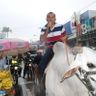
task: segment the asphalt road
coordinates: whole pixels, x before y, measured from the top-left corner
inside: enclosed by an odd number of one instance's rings
[[[36,85],[33,81],[30,80],[30,81],[22,78],[19,78],[19,85],[17,86],[18,94],[16,96],[45,96],[45,93],[44,93],[45,91],[44,91],[44,88],[42,87],[42,85]],[[18,94],[19,94],[19,95]]]
[[[18,91],[16,95],[17,96],[45,96],[44,86],[43,88],[42,84],[38,85],[36,84],[31,80],[24,79],[21,77],[19,79],[19,84],[20,85],[16,86],[17,91]],[[23,75],[24,65],[22,61],[22,72],[21,76],[24,76]]]

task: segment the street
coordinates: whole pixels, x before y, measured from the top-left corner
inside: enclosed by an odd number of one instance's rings
[[[38,86],[40,85],[36,85],[33,81],[29,80],[31,81],[28,80],[27,82],[27,80],[22,78],[21,76],[19,79],[19,86],[21,87],[20,90],[18,88],[17,91],[18,89],[21,94],[23,95],[21,96],[44,96],[44,89],[43,91],[41,87]],[[23,92],[21,92],[21,91],[22,91]],[[20,96],[20,95],[19,94],[19,96]]]
[[[20,93],[16,94],[16,96],[20,96],[20,95],[23,96],[45,96],[44,91],[44,87],[43,89],[42,84],[38,85],[34,83],[34,81],[26,79],[28,78],[23,79],[25,78],[21,78],[23,77],[24,63],[23,61],[21,65],[22,66],[22,70],[21,77],[19,77],[19,84],[16,89],[20,91],[17,91]],[[19,94],[19,95],[18,95],[18,94]]]
[[[32,82],[30,82],[32,81],[28,82],[22,78],[19,78],[19,85],[21,85],[22,89],[23,93],[22,91],[23,95],[24,96],[34,96],[31,91],[32,87]],[[29,85],[30,83],[30,88],[27,87],[27,85]]]

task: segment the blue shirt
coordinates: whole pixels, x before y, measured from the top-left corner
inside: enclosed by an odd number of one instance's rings
[[[0,70],[3,69],[5,69],[7,65],[6,64],[6,58],[4,56],[1,60],[0,58]]]

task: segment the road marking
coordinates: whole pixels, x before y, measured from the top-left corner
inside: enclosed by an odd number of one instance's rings
[[[31,92],[30,93],[30,89],[29,89],[24,85],[22,85],[23,92],[23,96],[33,96]]]
[[[25,82],[20,82],[19,85],[24,85],[29,84],[33,84],[35,82],[29,81]]]

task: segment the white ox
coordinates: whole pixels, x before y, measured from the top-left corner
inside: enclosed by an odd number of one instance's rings
[[[53,57],[45,71],[46,77],[45,85],[46,87],[46,96],[90,96],[88,95],[88,91],[87,89],[83,84],[76,76],[77,75],[72,75],[74,72],[75,74],[74,70],[72,74],[72,71],[71,74],[72,76],[70,77],[70,71],[68,75],[69,75],[70,78],[66,79],[65,79],[63,83],[60,83],[61,80],[65,72],[71,69],[72,68],[79,66],[82,66],[82,64],[84,65],[83,68],[85,65],[85,69],[87,69],[86,66],[88,62],[91,63],[96,64],[96,58],[95,54],[93,50],[85,47],[82,47],[82,53],[81,51],[77,57],[76,55],[77,60],[76,58],[74,62],[74,55],[72,54],[72,50],[67,46],[64,45],[66,44],[59,42],[58,42],[54,45],[53,49],[54,53],[54,57]],[[69,63],[68,62],[66,54],[68,53]],[[67,48],[67,53],[66,52],[66,46]],[[72,64],[72,65],[69,66],[68,64]]]

